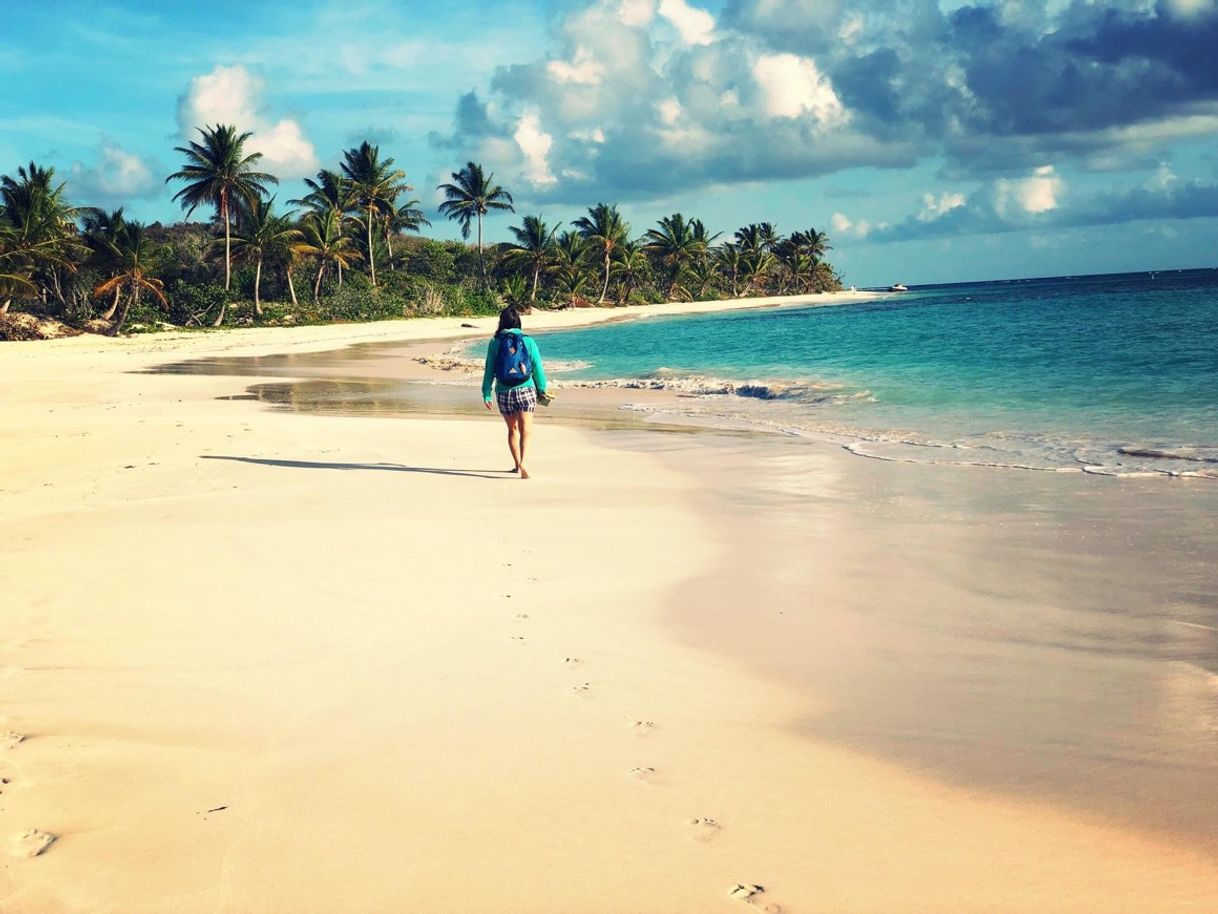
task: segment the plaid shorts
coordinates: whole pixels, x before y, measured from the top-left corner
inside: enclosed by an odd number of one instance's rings
[[[521,412],[535,412],[537,404],[536,387],[530,386],[497,390],[496,399],[499,412],[505,416]]]

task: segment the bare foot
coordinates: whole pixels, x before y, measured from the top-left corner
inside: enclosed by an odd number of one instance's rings
[[[520,477],[523,479],[529,479],[530,477],[528,472],[522,465],[519,469]]]

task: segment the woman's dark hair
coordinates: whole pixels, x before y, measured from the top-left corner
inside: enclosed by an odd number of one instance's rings
[[[498,336],[508,329],[521,329],[521,322],[519,313],[514,306],[508,306],[501,310],[499,314],[499,319],[498,328],[495,335]]]

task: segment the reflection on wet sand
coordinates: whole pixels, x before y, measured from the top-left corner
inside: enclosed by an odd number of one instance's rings
[[[818,442],[652,422],[643,410],[621,410],[620,392],[572,392],[545,418],[618,433],[610,439],[627,448],[648,450],[703,478],[708,518],[732,517],[720,567],[681,589],[674,618],[684,639],[801,686],[819,711],[796,725],[804,732],[870,753],[950,784],[965,784],[1009,798],[1068,806],[1083,816],[1186,840],[1189,846],[1218,853],[1218,581],[1213,574],[1218,536],[1218,491],[1202,484],[1100,478],[859,461]],[[393,417],[486,415],[473,376],[428,377],[411,360],[412,348],[369,345],[331,353],[205,360],[165,367],[166,371],[296,379],[253,383],[241,397],[295,412]],[[334,466],[302,459],[272,465],[303,468],[429,471],[405,466]],[[704,432],[696,449],[686,437],[642,434],[655,429]]]

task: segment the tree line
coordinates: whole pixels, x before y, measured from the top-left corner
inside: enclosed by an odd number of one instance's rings
[[[344,151],[338,167],[305,180],[307,194],[277,210],[274,175],[258,170],[262,154],[247,149],[250,136],[227,124],[198,128],[198,138],[174,149],[185,161],[169,178],[187,221],[169,226],[129,219],[122,208],[112,211],[71,204],[53,169],[32,162],[0,178],[0,315],[16,307],[117,335],[134,315],[147,325],[166,320],[177,325],[260,321],[275,323],[380,319],[415,315],[488,313],[506,304],[544,307],[805,293],[841,289],[840,279],[824,257],[830,246],[826,234],[811,228],[783,236],[769,222],[744,225],[729,238],[710,233],[701,220],[674,213],[636,237],[615,204],[598,203],[564,229],[532,214],[509,228],[513,242],[484,245],[483,222],[491,214],[515,213],[514,197],[477,163],[469,162],[437,189],[445,195],[438,212],[460,225],[464,243],[422,239],[420,230],[430,224],[403,171],[368,141]],[[207,224],[189,221],[200,208],[211,216]]]

